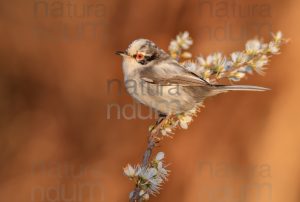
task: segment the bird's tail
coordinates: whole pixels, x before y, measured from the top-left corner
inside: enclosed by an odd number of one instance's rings
[[[246,85],[218,85],[216,86],[215,86],[217,91],[266,91],[271,89],[263,87],[258,86]]]

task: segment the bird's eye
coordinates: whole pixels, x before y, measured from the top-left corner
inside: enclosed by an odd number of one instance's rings
[[[144,59],[144,55],[140,53],[138,53],[138,55],[137,53],[135,57],[136,59],[137,60],[143,60]]]

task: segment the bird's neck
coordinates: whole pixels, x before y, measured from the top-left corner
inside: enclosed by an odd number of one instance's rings
[[[124,80],[129,80],[134,78],[131,77],[135,77],[134,76],[138,70],[139,69],[141,68],[141,65],[133,61],[129,60],[123,60],[123,64],[122,67],[124,75]]]

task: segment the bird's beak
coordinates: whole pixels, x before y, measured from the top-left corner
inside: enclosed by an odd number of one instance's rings
[[[124,51],[116,51],[115,54],[122,56],[128,56],[126,52]]]

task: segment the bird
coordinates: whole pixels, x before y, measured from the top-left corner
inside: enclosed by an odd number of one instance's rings
[[[160,116],[166,116],[180,114],[192,110],[201,105],[206,98],[230,91],[265,91],[270,89],[264,87],[248,85],[229,85],[213,84],[207,81],[183,66],[176,60],[150,40],[146,39],[139,39],[132,41],[125,51],[116,51],[116,54],[122,56],[122,68],[124,76],[124,80],[127,91],[136,101],[145,105],[157,111]]]

